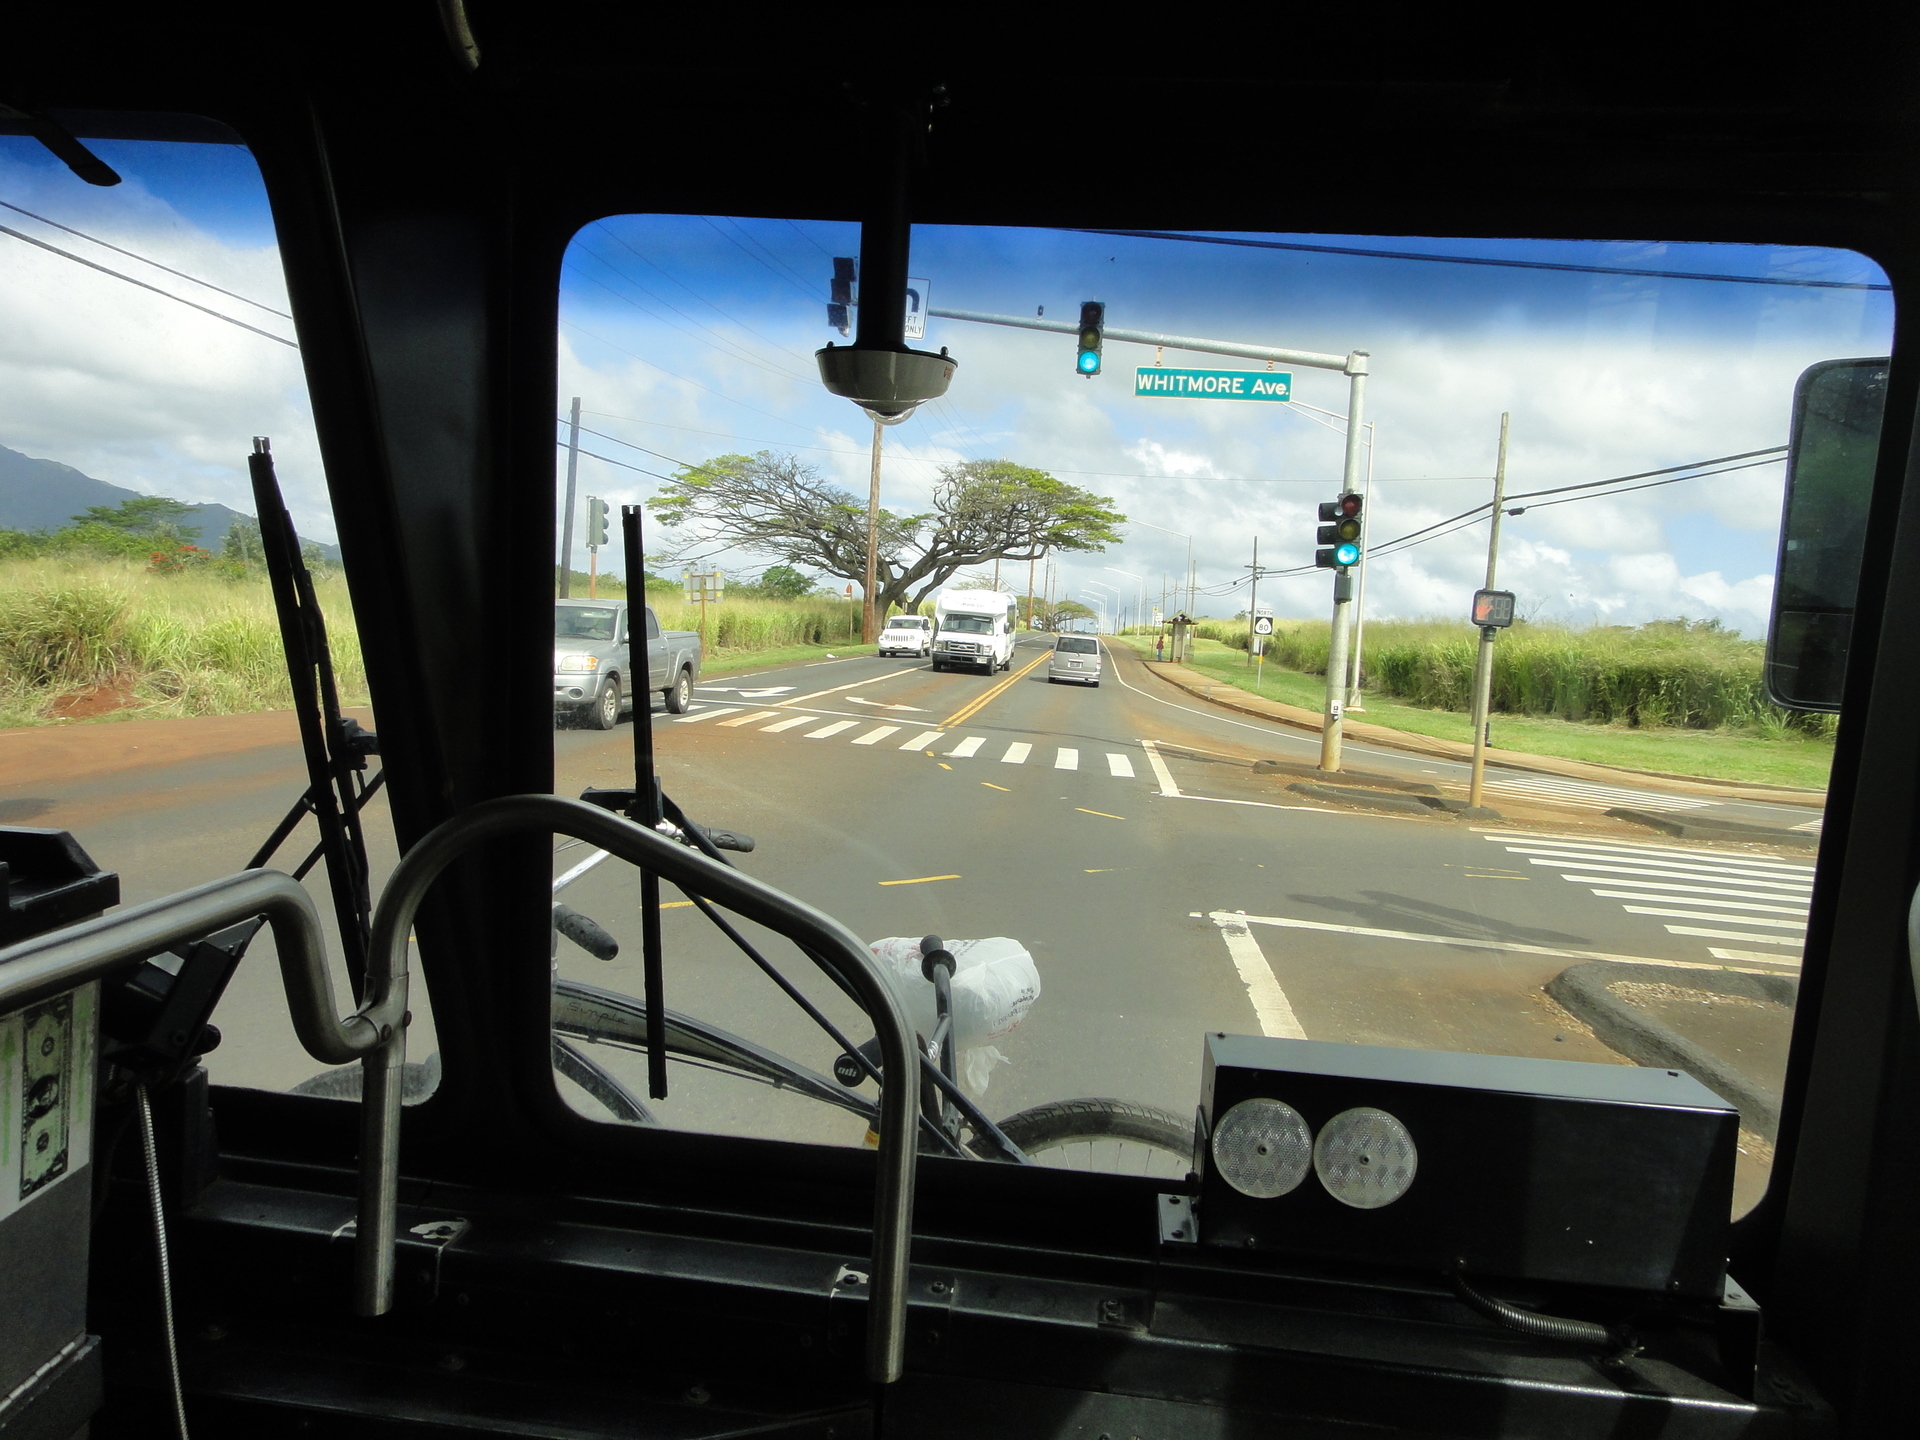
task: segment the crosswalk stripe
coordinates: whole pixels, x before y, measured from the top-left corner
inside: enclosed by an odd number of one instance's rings
[[[1803,909],[1810,898],[1791,891],[1770,889],[1762,890],[1734,889],[1696,883],[1675,883],[1639,878],[1625,880],[1592,874],[1567,873],[1561,878],[1577,884],[1610,885],[1631,884],[1643,890],[1670,892],[1682,897],[1691,895],[1720,896],[1751,900],[1801,900]],[[1739,884],[1737,880],[1728,883]]]
[[[974,736],[964,740],[948,753],[951,758],[967,758],[973,756],[981,747],[984,743],[985,737]]]
[[[1532,794],[1599,809],[1622,805],[1651,810],[1681,810],[1703,808],[1713,802],[1703,799],[1638,791],[1575,780],[1545,777],[1503,778],[1486,781],[1486,788],[1518,794]]]
[[[1805,920],[1779,920],[1759,916],[1724,914],[1646,906],[1626,905],[1622,907],[1627,913],[1742,924],[1805,932],[1807,925]]]
[[[779,721],[771,725],[763,727],[762,733],[778,733],[805,724],[810,724],[818,717],[810,715],[801,715]]]
[[[809,739],[830,737],[846,730],[854,728],[857,722],[848,720],[832,723],[810,732],[804,737]]]
[[[765,719],[780,713],[772,710],[764,710],[747,714],[722,722],[722,728],[730,728],[743,726],[758,720]]]
[[[1054,768],[1058,770],[1078,770],[1079,753],[1077,749],[1059,748],[1056,755],[1056,759]]]
[[[1664,903],[1691,903],[1710,904],[1721,909],[1751,911],[1806,916],[1809,909],[1808,904],[1792,905],[1774,905],[1749,903],[1717,897],[1744,892],[1728,892],[1695,887],[1665,887],[1690,893],[1659,895],[1634,891],[1594,888],[1592,893],[1601,897]],[[1690,901],[1690,895],[1712,896],[1717,898]],[[1788,897],[1774,896],[1768,898],[1783,899]]]
[[[1030,743],[1022,742],[1015,742],[1010,744],[1001,758],[1002,763],[1020,764],[1025,762],[1033,748]]]
[[[1668,924],[1664,928],[1674,934],[1744,941],[1752,943],[1799,946],[1804,943],[1801,938],[1790,938]]]
[[[1740,852],[1730,852],[1683,845],[1660,844],[1649,841],[1595,841],[1589,838],[1541,832],[1480,830],[1476,832],[1492,843],[1510,845],[1516,842],[1544,843],[1556,849],[1628,854],[1738,861],[1811,872],[1813,867],[1809,864]]]
[[[1722,878],[1783,893],[1805,893],[1810,889],[1809,882],[1763,879],[1746,875],[1725,876],[1715,872],[1701,872],[1678,869],[1658,869],[1636,866],[1614,865],[1598,865],[1582,862],[1580,869],[1602,875],[1621,875],[1644,876],[1670,880],[1688,880]],[[1565,861],[1535,858],[1528,861],[1532,866],[1564,867]]]
[[[939,730],[928,730],[922,732],[909,741],[900,746],[902,751],[920,750],[940,738],[946,732]]]
[[[1120,778],[1134,778],[1135,773],[1130,758],[1125,754],[1109,752],[1106,757],[1108,763],[1110,775]]]
[[[1700,870],[1718,874],[1752,874],[1769,878],[1795,878],[1811,884],[1812,870],[1799,867],[1717,859],[1695,860],[1673,855],[1650,856],[1638,854],[1598,852],[1559,847],[1525,846],[1506,846],[1508,853],[1549,856],[1582,864],[1588,859],[1624,861],[1642,864],[1654,863]]]
[[[725,715],[734,714],[742,708],[737,706],[709,709],[697,714],[692,714],[677,718],[673,723],[682,724],[695,723]]]
[[[881,740],[897,732],[903,727],[895,726],[881,726],[849,742],[856,745],[871,745],[876,744]]]
[[[1709,953],[1718,959],[1747,962],[1754,962],[1794,969],[1800,969],[1800,960],[1758,952],[1709,946]]]

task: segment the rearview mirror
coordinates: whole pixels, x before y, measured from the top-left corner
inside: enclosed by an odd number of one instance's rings
[[[1890,365],[1888,358],[1824,361],[1805,370],[1795,388],[1780,542],[1764,672],[1767,695],[1776,704],[1795,711],[1839,711]]]

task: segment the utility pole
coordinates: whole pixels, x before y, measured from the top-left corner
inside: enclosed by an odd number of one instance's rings
[[[1474,737],[1470,784],[1469,809],[1481,807],[1488,731],[1492,663],[1497,627],[1482,626],[1475,676],[1473,713]],[[1498,549],[1503,512],[1510,414],[1502,413],[1496,466],[1485,588],[1491,591],[1495,585]]]
[[[877,560],[877,527],[880,491],[882,444],[882,425],[876,420],[873,429],[869,501],[867,517],[867,544],[862,625],[862,643],[874,643],[877,639],[874,591],[876,584]]]
[[[1348,647],[1347,606],[1353,601],[1352,573],[1344,568],[1335,570],[1326,695],[1319,769],[1330,774],[1340,770]],[[1342,494],[1355,493],[1360,479],[1365,389],[1369,359],[1367,351],[1353,351],[1346,368],[1350,386]]]
[[[559,598],[570,598],[571,565],[580,427],[581,401],[576,395],[571,402],[569,439],[563,512],[563,533],[561,563],[558,592]]]
[[[1030,632],[1037,628],[1034,622],[1034,586],[1036,557],[1030,557],[1029,566],[1029,574],[1027,590],[1027,627]]]
[[[1258,538],[1256,534],[1253,538],[1253,563],[1248,567],[1252,573],[1252,581],[1248,610],[1248,646],[1249,658],[1246,663],[1251,667],[1253,663],[1255,645],[1259,638],[1255,632],[1257,613],[1257,588],[1262,569],[1258,561]]]

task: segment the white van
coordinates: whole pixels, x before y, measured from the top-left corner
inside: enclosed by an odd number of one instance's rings
[[[963,667],[981,669],[989,673],[1010,668],[1015,641],[1017,597],[997,591],[946,590],[940,593],[935,605],[935,637],[932,650],[932,669],[939,670]]]

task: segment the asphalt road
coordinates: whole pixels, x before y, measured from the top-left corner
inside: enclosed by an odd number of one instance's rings
[[[1129,654],[1111,655],[1100,688],[1047,684],[1044,640],[1031,637],[1005,675],[933,673],[924,661],[859,657],[725,677],[699,689],[692,714],[651,716],[664,786],[691,816],[759,838],[743,868],[837,916],[860,936],[1013,937],[1034,955],[1043,990],[1024,1025],[990,1042],[1001,1055],[982,1104],[995,1116],[1063,1097],[1112,1095],[1190,1116],[1197,1101],[1202,1037],[1208,1030],[1619,1063],[1614,1055],[1540,990],[1561,969],[1593,956],[1794,974],[1812,869],[1809,856],[1675,841],[1599,819],[1607,796],[1522,823],[1478,828],[1451,818],[1384,816],[1306,803],[1253,761],[1312,758],[1318,742],[1298,732],[1212,709],[1150,676]],[[305,784],[297,748],[277,745],[69,778],[45,774],[0,790],[0,820],[71,829],[102,866],[118,870],[132,902],[236,870]],[[668,1003],[826,1073],[837,1048],[696,911],[671,892],[665,923]],[[669,1124],[831,1143],[859,1143],[858,1118],[797,1096],[677,1064],[671,1098],[653,1108]],[[215,1017],[228,1038],[208,1060],[218,1082],[285,1088],[318,1070],[293,1040],[264,936]],[[604,923],[624,948],[609,964],[561,942],[560,973],[631,994],[640,992],[638,880],[609,862],[567,888],[564,899]],[[555,730],[558,791],[631,782],[631,737],[625,721],[614,732]],[[768,955],[856,1040],[868,1034],[850,1005],[779,938],[760,935]],[[1348,765],[1449,779],[1441,763],[1352,745]],[[376,883],[395,862],[384,806],[368,814]],[[639,1058],[595,1047],[606,1067],[643,1090]],[[416,1006],[415,1056],[433,1051],[430,996]],[[590,852],[559,847],[556,876]]]

